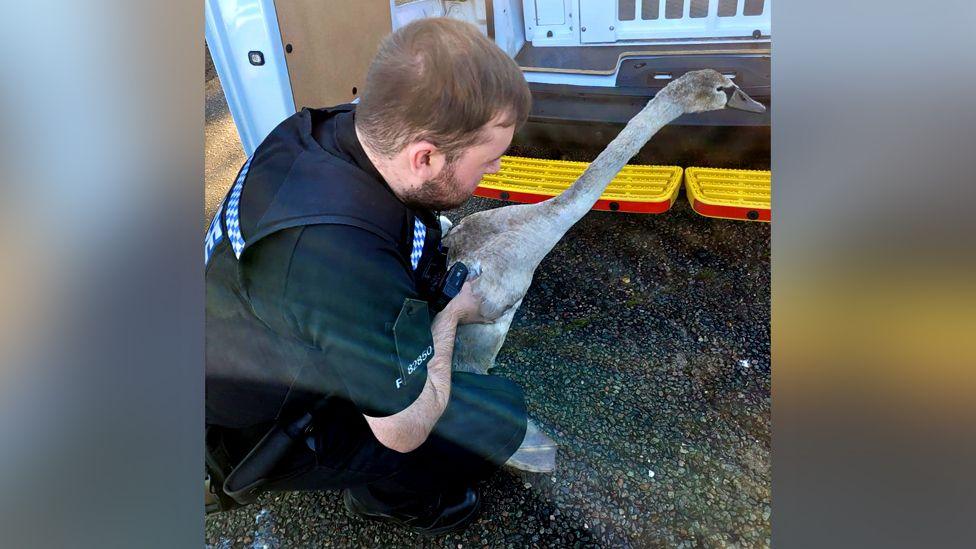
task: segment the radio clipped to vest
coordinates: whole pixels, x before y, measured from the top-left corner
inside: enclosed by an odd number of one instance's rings
[[[465,264],[461,262],[456,262],[448,271],[444,277],[440,292],[438,296],[438,301],[433,304],[436,311],[443,310],[452,299],[457,296],[467,278],[468,270]]]
[[[461,262],[457,262],[448,269],[447,264],[447,253],[439,247],[431,253],[431,257],[421,271],[417,280],[417,289],[423,299],[428,302],[430,309],[436,313],[444,309],[447,305],[460,291],[463,284],[467,278],[468,270],[467,266]]]

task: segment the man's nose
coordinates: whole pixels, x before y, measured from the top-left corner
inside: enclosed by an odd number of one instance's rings
[[[489,169],[485,173],[492,174],[496,173],[501,170],[500,169],[501,164],[500,159],[495,161],[489,166]]]

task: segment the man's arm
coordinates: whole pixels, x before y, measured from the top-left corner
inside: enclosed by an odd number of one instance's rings
[[[376,418],[364,416],[374,435],[380,443],[389,448],[402,453],[413,451],[423,443],[446,408],[450,395],[451,373],[451,365],[457,322],[456,316],[449,307],[435,317],[431,327],[434,346],[434,354],[427,366],[427,381],[419,397],[407,408],[391,416]]]
[[[431,328],[435,354],[427,364],[427,381],[419,397],[407,408],[391,416],[380,418],[364,416],[377,440],[386,447],[402,453],[413,451],[425,441],[447,406],[451,388],[451,368],[456,329],[458,323],[483,322],[480,313],[481,300],[472,291],[470,282],[466,282],[461,291],[434,319]]]
[[[407,376],[399,363],[396,335],[388,323],[397,317],[407,299],[417,299],[412,276],[403,269],[400,252],[387,241],[359,228],[337,225],[316,225],[303,228],[293,250],[288,268],[285,288],[280,299],[286,308],[282,315],[298,339],[326,353],[316,367],[322,368],[323,384],[329,381],[335,384],[314,389],[343,395],[357,406],[380,443],[399,452],[409,452],[423,443],[446,408],[451,393],[451,365],[456,327],[460,323],[485,322],[481,315],[482,299],[475,296],[470,283],[465,283],[461,291],[432,322],[430,337],[424,344],[433,346],[433,352],[420,372]]]

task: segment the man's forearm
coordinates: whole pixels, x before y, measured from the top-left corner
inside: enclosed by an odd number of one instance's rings
[[[451,368],[456,331],[458,321],[450,306],[435,317],[431,327],[434,350],[434,355],[428,364],[428,385],[432,386],[434,393],[434,397],[438,403],[439,411],[434,421],[439,418],[446,406],[450,396],[451,380]]]
[[[424,388],[416,401],[402,411],[386,418],[366,418],[375,436],[383,445],[400,452],[409,452],[417,448],[426,440],[437,421],[443,413],[450,397],[451,383],[451,367],[456,329],[458,320],[449,306],[434,318],[431,328],[435,354],[427,364],[428,375]]]

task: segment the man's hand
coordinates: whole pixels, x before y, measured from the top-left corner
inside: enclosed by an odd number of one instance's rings
[[[457,296],[452,299],[441,313],[442,314],[446,313],[455,318],[458,324],[483,323],[492,323],[495,319],[486,318],[482,313],[483,297],[476,288],[478,277],[466,280]]]

